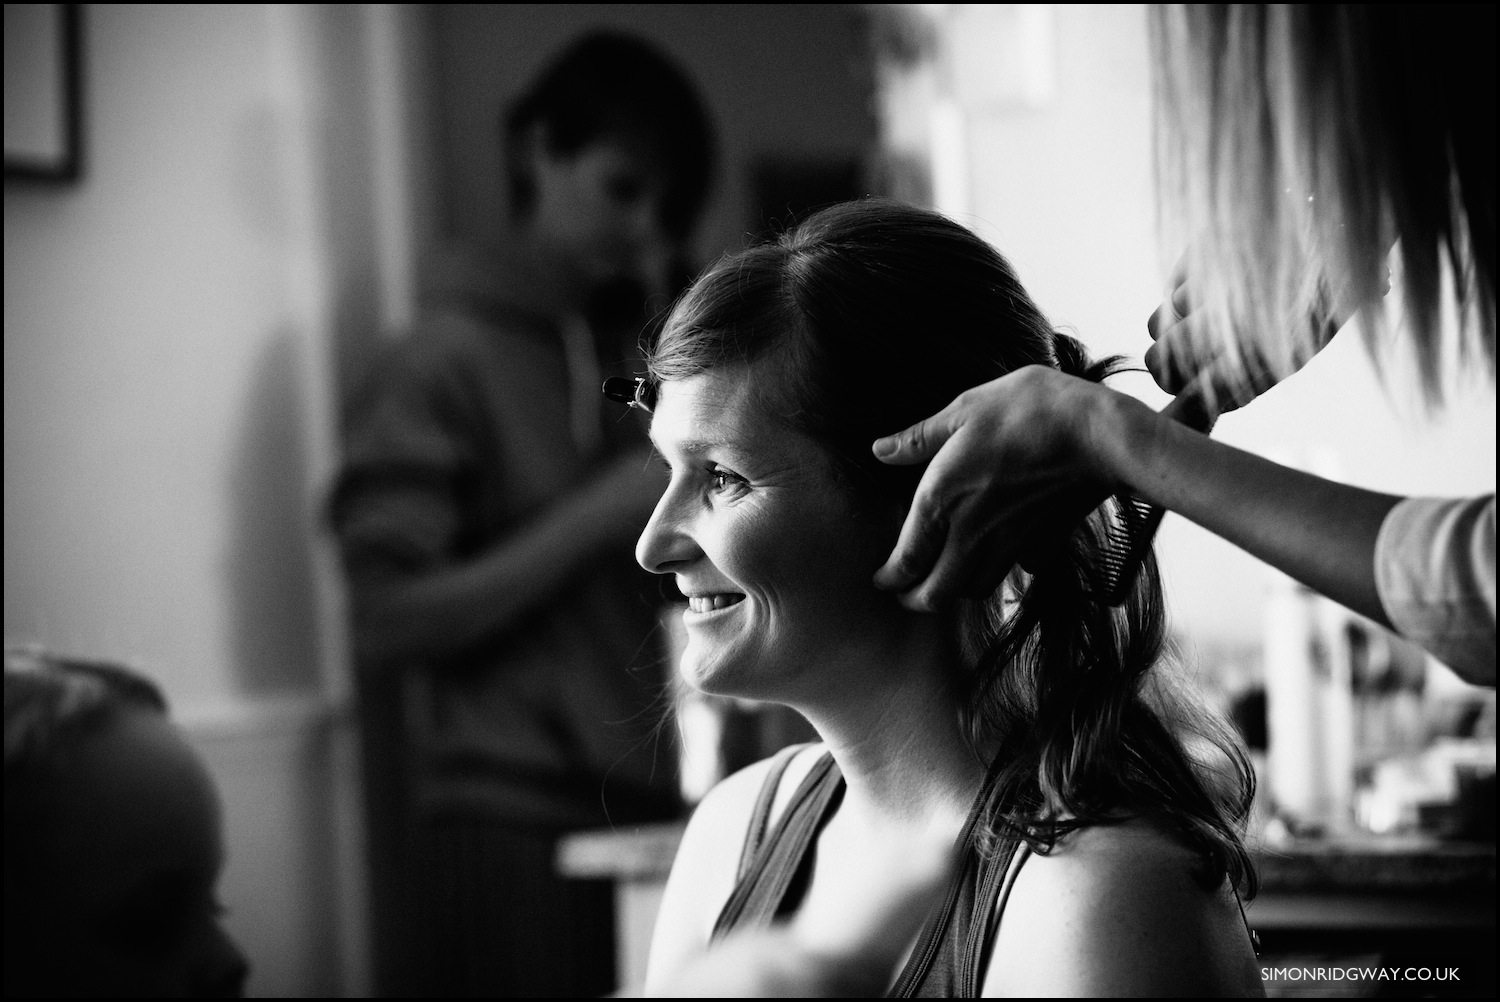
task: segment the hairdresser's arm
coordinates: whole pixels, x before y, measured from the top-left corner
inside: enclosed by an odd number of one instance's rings
[[[661,481],[644,450],[634,450],[612,461],[598,476],[558,500],[475,558],[461,562],[442,562],[411,570],[350,567],[357,657],[367,669],[433,658],[468,649],[519,622],[588,572],[589,567],[602,555],[629,550],[661,492]]]
[[[1105,431],[1098,444],[1100,459],[1116,489],[1128,489],[1199,524],[1328,597],[1389,628],[1390,624],[1377,592],[1375,573],[1376,540],[1385,517],[1402,498],[1323,479],[1270,461],[1219,442],[1158,415],[1135,399],[1104,389],[1096,429]]]
[[[900,592],[911,608],[931,609],[957,596],[993,587],[1015,561],[1020,542],[1056,528],[1051,515],[1070,493],[1130,491],[1188,518],[1333,599],[1382,624],[1389,625],[1375,586],[1374,553],[1380,525],[1399,498],[1328,481],[1282,466],[1208,438],[1158,414],[1134,398],[1044,367],[1028,367],[966,393],[938,415],[876,444],[876,454],[888,463],[913,464],[930,460],[893,556],[875,577],[881,587]]]

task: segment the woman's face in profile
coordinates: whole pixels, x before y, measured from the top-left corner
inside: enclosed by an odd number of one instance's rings
[[[718,694],[778,700],[797,696],[826,677],[831,660],[864,659],[890,626],[890,599],[875,589],[871,579],[894,539],[894,523],[887,534],[876,518],[856,514],[834,480],[830,460],[816,443],[768,415],[754,391],[756,367],[734,366],[662,384],[653,416],[651,438],[672,472],[670,482],[637,546],[637,560],[649,571],[672,574],[690,605],[684,614],[687,642],[680,669],[685,679],[699,689]]]
[[[662,218],[670,177],[660,155],[644,140],[622,136],[597,140],[570,154],[551,154],[540,143],[532,158],[537,200],[532,212],[533,224],[561,263],[574,272],[576,278],[591,288],[621,280],[637,281],[651,294],[664,291],[668,263],[676,247],[663,228]]]

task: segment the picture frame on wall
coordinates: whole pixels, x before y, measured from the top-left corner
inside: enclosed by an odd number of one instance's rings
[[[5,178],[63,182],[76,180],[82,172],[82,82],[80,61],[82,4],[5,4],[5,71],[4,166]]]

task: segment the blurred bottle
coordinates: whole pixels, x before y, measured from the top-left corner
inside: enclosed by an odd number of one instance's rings
[[[1356,674],[1356,692],[1365,716],[1367,744],[1360,747],[1367,765],[1360,771],[1356,807],[1359,824],[1374,833],[1488,841],[1494,839],[1495,751],[1495,692],[1460,681],[1450,670],[1401,639],[1384,634],[1389,660],[1386,670],[1372,672],[1362,692]],[[1378,667],[1384,659],[1376,657],[1371,663]]]
[[[1382,759],[1421,751],[1429,737],[1424,706],[1427,655],[1413,645],[1367,619],[1351,615],[1345,625],[1356,709],[1356,785],[1364,785],[1371,767]]]
[[[1350,614],[1341,607],[1290,578],[1276,574],[1267,606],[1264,643],[1267,714],[1267,781],[1277,815],[1296,833],[1332,833],[1348,828],[1352,822],[1354,794],[1355,712],[1347,622]]]

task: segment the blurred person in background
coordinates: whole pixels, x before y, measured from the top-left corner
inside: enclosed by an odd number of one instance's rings
[[[223,927],[217,887],[224,860],[221,809],[216,788],[203,764],[168,717],[166,701],[152,682],[118,665],[60,657],[31,651],[7,651],[5,666],[5,988],[6,997],[239,997],[247,974],[246,959]]]
[[[1174,277],[1170,297],[1151,319],[1147,365],[1164,390],[1194,395],[1219,412],[1239,406],[1298,369],[1356,312],[1364,318],[1369,349],[1378,357],[1405,353],[1414,358],[1428,404],[1442,404],[1445,372],[1481,370],[1493,386],[1495,359],[1495,13],[1492,5],[1319,5],[1158,5],[1150,17],[1157,67],[1158,190],[1168,227],[1191,247]],[[1050,527],[1061,498],[1076,490],[1129,492],[1181,514],[1329,597],[1410,639],[1475,684],[1495,683],[1495,495],[1468,498],[1399,497],[1332,482],[1235,449],[1161,416],[1128,395],[1054,371],[1031,367],[971,392],[928,420],[875,443],[875,454],[891,464],[929,463],[899,545],[876,579],[917,608],[933,608],[985,585],[1011,565],[1021,541]],[[1382,301],[1392,273],[1402,306],[1388,311]]]
[[[604,418],[601,379],[633,368],[648,302],[660,309],[681,274],[682,252],[708,192],[714,154],[711,122],[690,79],[656,48],[632,37],[602,31],[580,38],[554,59],[502,116],[511,225],[504,246],[446,256],[430,270],[420,322],[378,364],[350,408],[343,466],[330,506],[349,581],[362,704],[381,989],[385,994],[520,996],[598,995],[614,989],[612,893],[607,884],[560,880],[555,871],[555,841],[566,831],[675,816],[680,810],[674,755],[658,739],[666,682],[653,634],[659,598],[630,555],[661,488],[635,421]]]

